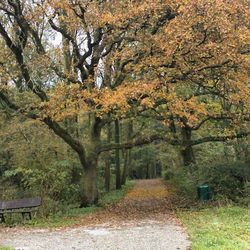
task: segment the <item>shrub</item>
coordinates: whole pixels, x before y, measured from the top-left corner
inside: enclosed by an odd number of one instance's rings
[[[187,169],[183,168],[170,168],[166,170],[164,174],[164,179],[170,183],[175,188],[176,192],[178,195],[188,197],[194,199],[196,198],[196,190],[197,184],[198,184],[196,179]]]
[[[211,187],[212,191],[215,196],[223,196],[232,200],[236,201],[238,197],[243,197],[245,194],[246,184],[250,179],[250,169],[249,165],[241,162],[237,162],[232,164],[221,164],[210,167],[205,170],[205,177],[207,181]]]
[[[196,193],[196,189],[198,185],[207,183],[210,186],[212,197],[216,199],[222,199],[220,198],[229,199],[237,202],[239,201],[250,204],[250,167],[247,163],[237,162],[236,163],[228,164],[228,163],[209,166],[197,165],[191,167],[175,168],[166,168],[164,175],[164,179],[171,183],[176,189],[177,194],[183,196],[188,197],[194,199],[197,197]]]

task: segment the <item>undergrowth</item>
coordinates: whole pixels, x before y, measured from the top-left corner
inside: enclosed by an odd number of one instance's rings
[[[13,250],[13,248],[8,247],[0,246],[0,250]]]
[[[192,242],[192,250],[246,250],[250,249],[250,212],[249,208],[236,206],[226,206],[222,207],[211,207],[203,209],[195,209],[187,211],[182,211],[177,213],[179,218],[185,226]]]
[[[116,203],[123,198],[128,191],[134,186],[134,181],[129,181],[122,189],[118,190],[113,190],[109,192],[102,194],[98,204],[88,207],[80,208],[68,207],[63,210],[56,213],[57,214],[52,214],[46,218],[39,218],[39,217],[29,220],[23,221],[21,216],[18,214],[10,217],[6,215],[6,221],[5,226],[11,226],[11,227],[19,225],[42,228],[45,227],[62,227],[75,225],[79,223],[80,219],[89,214],[98,211],[102,209],[106,206]]]

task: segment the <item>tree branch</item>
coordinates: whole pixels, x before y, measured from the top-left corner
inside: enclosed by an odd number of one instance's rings
[[[238,138],[238,139],[241,138],[247,137],[250,133],[250,131],[246,132],[242,132],[234,135],[222,136],[210,136],[202,138],[195,140],[190,141],[192,142],[186,143],[184,141],[184,145],[187,146],[192,146],[197,145],[208,142],[224,142],[228,140],[232,140]]]
[[[215,117],[211,116],[207,117],[200,122],[200,123],[195,126],[191,127],[192,130],[197,130],[208,121],[213,120],[232,120],[233,118],[234,117],[224,116],[223,115]]]
[[[141,138],[137,138],[131,141],[119,144],[115,143],[104,144],[103,146],[99,148],[98,153],[104,152],[116,149],[130,149],[137,146],[141,146],[149,144],[155,141],[163,141],[169,143],[170,145],[177,146],[193,146],[208,142],[223,142],[228,140],[232,140],[238,138],[243,138],[249,135],[250,131],[248,132],[242,132],[234,135],[222,136],[210,136],[202,138],[195,140],[187,141],[183,141],[176,139],[172,139],[168,137],[163,135],[157,134],[152,135]]]
[[[41,120],[41,121],[45,123],[49,128],[53,130],[55,134],[65,141],[78,155],[82,165],[85,169],[87,167],[86,160],[85,151],[83,146],[79,141],[75,139],[63,128],[56,122],[51,119],[50,117],[47,117]],[[30,113],[25,112],[17,105],[11,101],[10,100],[3,92],[4,91],[0,91],[0,100],[1,100],[11,109],[20,113],[28,118],[35,119],[35,120],[39,119],[39,116],[33,113],[29,112]]]
[[[116,149],[130,149],[137,146],[141,146],[149,144],[155,141],[164,141],[169,143],[172,145],[180,145],[180,143],[182,143],[177,140],[172,140],[165,136],[157,134],[153,134],[155,135],[144,136],[146,137],[137,138],[131,141],[123,143],[118,144],[116,143],[110,143],[105,145],[105,144],[101,147],[100,147],[98,151],[99,153],[108,151]]]

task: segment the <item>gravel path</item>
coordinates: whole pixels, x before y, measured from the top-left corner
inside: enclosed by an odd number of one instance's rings
[[[34,229],[30,230],[24,229],[7,229],[0,232],[0,245],[5,245],[20,250],[83,250],[85,249],[92,250],[98,249],[103,250],[109,249],[110,250],[169,250],[180,249],[182,250],[189,249],[190,243],[185,232],[174,216],[171,209],[171,204],[168,197],[169,195],[164,185],[158,180],[144,180],[137,182],[135,186],[126,196],[121,202],[102,211],[84,218],[77,227],[73,228],[53,229]]]

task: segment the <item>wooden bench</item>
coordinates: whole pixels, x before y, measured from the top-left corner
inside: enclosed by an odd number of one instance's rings
[[[41,205],[42,201],[40,197],[35,197],[37,198],[30,198],[20,199],[8,201],[0,201],[0,220],[1,222],[5,222],[4,214],[21,213],[23,218],[24,219],[26,214],[27,215],[29,216],[29,219],[31,219],[31,213],[37,210],[40,205]]]

